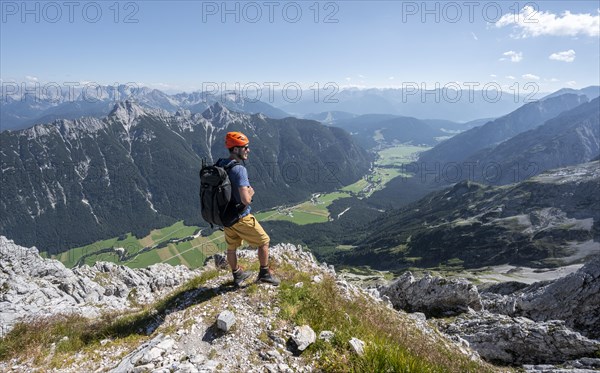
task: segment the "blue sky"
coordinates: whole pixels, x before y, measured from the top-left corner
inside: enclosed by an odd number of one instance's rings
[[[304,86],[332,82],[341,87],[395,87],[415,83],[432,89],[437,84],[473,82],[482,85],[494,81],[506,90],[517,85],[521,90],[527,82],[534,82],[542,93],[565,87],[581,88],[600,84],[599,1],[482,2],[472,1],[443,2],[403,1],[255,1],[139,1],[105,2],[75,1],[71,6],[61,2],[30,2],[23,9],[23,1],[2,1],[0,75],[2,82],[92,82],[108,84],[132,82],[170,92],[198,90],[211,81],[233,89],[235,84],[276,82],[281,85],[294,81]]]

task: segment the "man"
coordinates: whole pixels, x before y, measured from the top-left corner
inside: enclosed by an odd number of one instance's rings
[[[281,282],[269,271],[269,246],[270,238],[256,219],[250,212],[252,199],[254,191],[250,184],[245,163],[250,152],[248,139],[242,132],[228,132],[225,138],[225,144],[230,154],[229,159],[221,159],[217,160],[217,166],[224,167],[233,161],[244,164],[236,165],[228,170],[228,174],[232,187],[232,200],[239,208],[239,220],[231,226],[224,228],[225,238],[228,246],[227,253],[227,259],[233,273],[234,283],[238,286],[242,284],[244,280],[251,276],[250,272],[244,271],[237,263],[237,249],[244,239],[252,247],[258,247],[258,254],[260,265],[260,269],[257,281],[277,286]]]

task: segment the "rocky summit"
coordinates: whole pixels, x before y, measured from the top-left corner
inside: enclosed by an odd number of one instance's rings
[[[505,372],[518,365],[528,372],[589,372],[600,367],[600,343],[593,332],[598,330],[597,303],[600,257],[572,274],[559,280],[526,286],[496,286],[480,290],[466,280],[427,275],[420,278],[407,272],[389,285],[366,289],[347,282],[325,263],[318,263],[310,252],[286,243],[270,248],[271,267],[283,281],[279,287],[251,282],[236,288],[222,256],[214,255],[203,268],[195,270],[162,264],[139,270],[104,262],[68,269],[57,261],[40,257],[36,248],[24,248],[0,236],[0,313],[4,327],[0,347],[0,371],[21,372],[239,372],[399,371],[409,366],[420,372]],[[241,250],[240,261],[249,270],[258,272],[256,250]],[[536,315],[526,307],[535,300]]]

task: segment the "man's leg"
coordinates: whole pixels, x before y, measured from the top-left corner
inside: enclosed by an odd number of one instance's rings
[[[258,281],[268,283],[276,286],[279,285],[280,281],[277,277],[273,276],[269,268],[269,243],[261,245],[258,249],[258,254],[260,265],[260,269],[258,277]]]
[[[258,254],[259,262],[261,267],[268,267],[269,261],[269,243],[265,243],[267,244],[264,244],[258,248]]]
[[[252,274],[249,272],[245,272],[238,266],[237,261],[237,249],[241,244],[241,239],[234,229],[229,228],[225,228],[224,232],[226,241],[228,245],[227,252],[227,260],[232,272],[235,285],[240,286],[244,280],[248,278]]]
[[[237,268],[237,250],[236,248],[230,249],[228,247],[227,252],[227,260],[232,271],[235,271]]]
[[[258,281],[269,283],[275,285],[279,285],[279,280],[271,274],[268,266],[269,262],[269,245],[270,241],[269,237],[254,216],[250,214],[240,220],[236,226],[239,236],[246,240],[252,247],[257,247],[259,262],[261,267],[259,272]]]
[[[224,232],[225,240],[227,244],[227,260],[233,272],[237,269],[237,248],[241,245],[242,241],[235,229],[229,227],[225,227]]]

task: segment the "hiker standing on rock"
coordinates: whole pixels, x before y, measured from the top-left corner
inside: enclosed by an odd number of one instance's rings
[[[231,183],[232,199],[239,211],[239,220],[234,224],[228,227],[224,227],[225,239],[228,246],[227,251],[227,260],[232,270],[235,284],[239,286],[244,280],[251,276],[250,272],[244,271],[237,263],[237,248],[241,246],[243,239],[252,247],[258,247],[258,256],[260,264],[260,269],[257,281],[271,284],[277,286],[281,282],[269,271],[269,246],[270,238],[254,216],[250,213],[252,198],[255,192],[249,182],[247,170],[244,165],[250,151],[248,138],[242,132],[228,132],[225,138],[225,145],[231,156],[227,159],[219,159],[215,165],[225,168]],[[231,167],[226,167],[232,162],[237,162]]]

